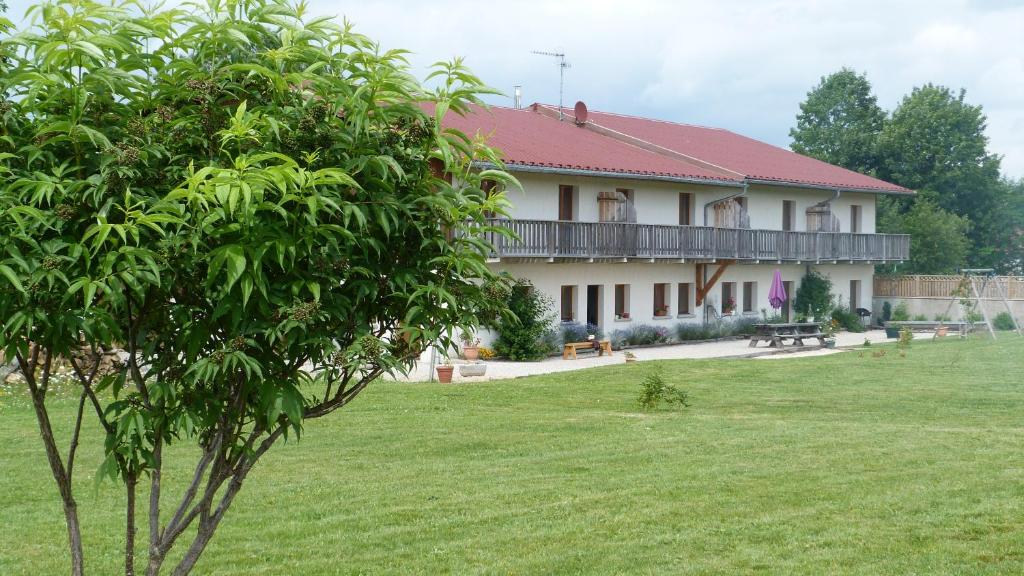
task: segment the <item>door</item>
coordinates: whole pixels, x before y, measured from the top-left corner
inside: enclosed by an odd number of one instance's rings
[[[600,326],[601,292],[601,285],[587,285],[587,292],[586,322],[591,325]]]

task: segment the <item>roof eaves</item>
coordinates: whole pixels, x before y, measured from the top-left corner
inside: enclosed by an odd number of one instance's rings
[[[572,168],[549,163],[522,163],[506,162],[504,168],[509,171],[514,172],[560,174],[576,176],[605,177],[623,179],[635,179],[697,184],[714,185],[733,187],[743,187],[743,181],[736,179],[721,179],[698,176],[690,176],[658,172],[638,172],[611,168],[603,169],[588,169]],[[476,166],[483,169],[495,168],[494,164],[487,162],[477,162]]]

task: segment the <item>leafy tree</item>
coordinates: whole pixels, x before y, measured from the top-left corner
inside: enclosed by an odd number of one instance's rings
[[[73,473],[84,420],[95,419],[104,434],[102,475],[120,480],[125,489],[125,573],[135,573],[136,492],[148,482],[147,574],[158,574],[176,541],[187,541],[174,574],[190,573],[258,460],[283,437],[298,438],[305,421],[328,415],[350,402],[381,374],[406,371],[428,346],[452,347],[454,334],[504,313],[505,283],[486,266],[487,238],[502,231],[485,226],[487,215],[506,210],[502,193],[485,193],[481,180],[517,185],[504,171],[473,171],[474,161],[501,165],[492,150],[468,136],[439,127],[446,112],[462,113],[487,90],[459,61],[435,66],[436,89],[428,90],[411,77],[401,51],[382,51],[372,41],[326,18],[306,19],[303,6],[280,0],[209,1],[182,9],[141,10],[135,2],[107,5],[71,0],[33,6],[34,25],[0,39],[11,68],[1,79],[0,167],[5,182],[0,195],[0,344],[7,358],[16,358],[25,379],[67,522],[73,574],[83,574],[84,560]],[[72,366],[79,396],[66,451],[54,433],[47,394],[58,363]],[[170,459],[190,458],[192,479],[175,495],[162,475]],[[198,451],[166,450],[182,442],[198,445]],[[126,353],[113,359],[108,351],[119,347]]]
[[[988,139],[985,135],[986,119],[981,107],[965,102],[965,90],[955,93],[946,87],[929,84],[915,89],[901,101],[884,129],[879,143],[882,159],[879,175],[888,180],[919,191],[919,197],[931,199],[941,209],[970,219],[971,265],[990,266],[998,264],[998,246],[1005,232],[1001,198],[1005,192],[999,181],[1000,158],[987,150]],[[909,201],[898,201],[882,209],[904,212],[910,209]]]
[[[551,330],[555,319],[552,300],[534,287],[528,280],[519,279],[513,285],[507,299],[511,316],[499,318],[493,326],[499,334],[494,346],[499,355],[513,360],[524,361],[540,360],[552,351],[546,337]]]
[[[829,277],[813,270],[808,270],[797,289],[794,304],[797,313],[807,313],[822,321],[829,317],[832,309],[833,299],[831,292],[832,283]]]
[[[877,143],[886,119],[886,114],[878,105],[867,77],[848,68],[844,68],[824,78],[807,94],[807,98],[800,106],[796,127],[789,131],[793,141],[791,148],[796,152],[863,173],[873,173],[877,167]]]
[[[880,228],[884,230],[895,230],[911,235],[910,255],[911,259],[900,268],[903,273],[953,273],[967,264],[970,242],[966,235],[969,225],[967,219],[942,209],[933,201],[926,197],[917,199],[907,213],[892,211],[887,212],[879,223]]]

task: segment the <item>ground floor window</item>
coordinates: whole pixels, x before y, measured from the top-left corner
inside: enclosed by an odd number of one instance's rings
[[[850,292],[849,299],[850,309],[854,311],[861,306],[860,300],[861,280],[850,280]]]
[[[618,319],[629,319],[629,292],[630,286],[627,284],[615,284],[614,304],[615,318]]]
[[[669,298],[670,284],[666,283],[654,283],[653,302],[653,312],[656,317],[668,316],[670,307]]]
[[[732,314],[736,309],[736,282],[722,282],[721,307],[721,314]]]
[[[755,310],[757,299],[757,282],[743,282],[743,312],[746,313],[755,312]]]
[[[575,320],[576,300],[576,286],[568,286],[561,286],[561,320],[564,322],[571,322]]]
[[[678,283],[677,313],[680,315],[687,315],[692,314],[691,303],[691,283]]]

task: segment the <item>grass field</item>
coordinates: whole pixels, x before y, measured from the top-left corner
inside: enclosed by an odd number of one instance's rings
[[[302,440],[273,451],[257,468],[198,567],[200,574],[802,574],[1024,574],[1024,340],[1004,335],[1000,341],[917,341],[904,359],[892,347],[884,357],[853,353],[806,359],[678,361],[661,362],[668,380],[690,391],[691,408],[641,413],[635,403],[641,377],[652,364],[625,365],[517,380],[458,385],[381,383],[336,417],[309,425]],[[31,411],[24,399],[8,392],[0,398],[0,574],[58,574],[67,572],[65,528]],[[120,570],[122,500],[111,484],[95,486],[91,476],[100,459],[91,441],[77,478],[89,573],[113,574]],[[71,400],[55,408],[64,417],[72,412]]]

